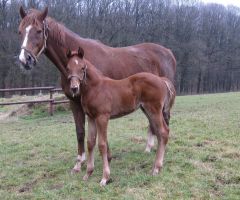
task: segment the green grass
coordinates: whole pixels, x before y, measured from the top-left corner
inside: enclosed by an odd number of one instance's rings
[[[83,183],[82,179],[86,169],[85,164],[80,173],[76,175],[71,175],[70,171],[73,166],[76,156],[76,141],[75,130],[72,116],[70,112],[57,112],[53,117],[49,117],[44,111],[37,109],[32,115],[15,120],[0,121],[0,200],[11,199],[37,199],[104,199],[148,200],[161,199],[240,199],[240,93],[221,94],[188,96],[177,97],[172,114],[171,125],[171,136],[167,148],[163,170],[158,176],[152,177],[150,173],[155,155],[155,151],[148,154],[144,153],[145,142],[147,129],[147,121],[140,111],[125,117],[111,121],[109,128],[109,144],[114,158],[111,163],[111,177],[114,181],[104,188],[99,186],[102,170],[102,164],[97,147],[95,155],[95,170],[89,181]]]

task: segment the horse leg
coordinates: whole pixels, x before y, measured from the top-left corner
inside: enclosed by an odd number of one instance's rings
[[[148,135],[147,142],[145,150],[145,152],[150,153],[152,148],[154,145],[154,137],[151,126],[149,124],[148,129]]]
[[[154,137],[151,124],[149,123],[148,129],[148,133],[146,145],[145,152],[149,152],[147,153],[151,152],[151,150],[154,145]],[[149,117],[143,106],[140,107],[143,112],[148,119],[149,119]]]
[[[73,169],[72,168],[72,172],[76,173],[80,171],[82,163],[86,160],[84,144],[85,132],[85,115],[81,105],[81,102],[79,101],[72,101],[71,99],[70,104],[70,106],[73,113],[76,129],[77,140],[78,146],[78,154],[76,163]]]
[[[155,131],[157,138],[158,142],[158,146],[157,150],[156,157],[152,173],[152,175],[157,175],[161,169],[163,165],[164,155],[165,155],[165,151],[169,136],[169,130],[168,126],[167,126],[163,116],[162,112],[159,112],[158,117],[154,118],[157,120],[154,122],[156,125],[156,133]]]
[[[93,173],[94,169],[94,149],[96,142],[96,137],[97,131],[96,127],[95,120],[92,119],[88,117],[88,134],[87,145],[88,151],[87,168],[87,172],[85,176],[84,175],[83,180],[87,180],[92,173]]]
[[[96,118],[96,122],[98,138],[98,145],[100,153],[102,157],[103,163],[103,174],[102,179],[100,183],[101,186],[105,186],[109,180],[110,178],[110,169],[108,159],[108,153],[107,148],[108,150],[107,139],[107,128],[109,117],[108,115],[100,115],[100,116]]]

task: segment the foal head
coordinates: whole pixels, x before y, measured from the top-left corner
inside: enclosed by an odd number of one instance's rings
[[[72,51],[68,50],[67,52],[67,56],[69,59],[67,66],[68,78],[68,79],[70,82],[70,87],[73,97],[76,95],[79,95],[80,91],[80,85],[86,81],[86,74],[87,66],[83,58],[84,54],[83,48],[79,47],[78,51]]]
[[[30,70],[36,64],[38,56],[41,54],[46,47],[47,33],[47,25],[45,19],[47,15],[48,11],[48,10],[47,6],[44,11],[41,12],[36,10],[32,10],[27,14],[21,6],[20,8],[20,15],[22,19],[19,26],[19,34],[21,38],[22,42],[20,55],[19,56],[19,60],[21,64],[26,70]]]

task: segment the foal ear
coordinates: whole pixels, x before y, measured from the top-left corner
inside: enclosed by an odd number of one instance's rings
[[[78,56],[82,59],[84,55],[84,50],[80,47],[79,46],[78,52]]]
[[[66,55],[69,59],[72,55],[71,50],[69,48],[66,53]]]
[[[19,12],[22,19],[27,15],[22,6],[20,6],[20,8]]]
[[[44,21],[44,20],[46,17],[48,13],[48,7],[45,7],[44,11],[42,12],[41,13],[39,16],[40,21]]]

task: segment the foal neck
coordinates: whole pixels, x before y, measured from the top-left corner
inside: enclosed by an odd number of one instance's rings
[[[91,87],[94,86],[95,86],[102,80],[103,76],[99,70],[93,65],[89,62],[90,61],[85,60],[86,66],[87,66],[86,75],[87,80],[86,81],[87,84],[86,85]]]

